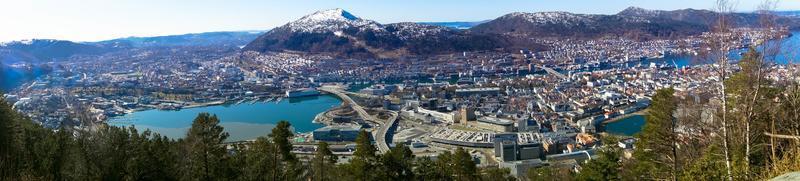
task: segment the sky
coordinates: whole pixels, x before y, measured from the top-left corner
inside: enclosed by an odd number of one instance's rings
[[[290,0],[283,1],[272,0],[0,0],[0,42],[28,39],[56,39],[76,41],[95,41],[134,36],[153,36],[218,31],[264,30],[279,26],[319,10],[338,8],[342,8],[359,17],[384,23],[407,22],[480,21],[494,18],[513,12],[565,11],[574,13],[613,14],[631,6],[635,6],[649,9],[670,10],[690,8],[701,9],[710,9],[713,5],[713,0],[499,0],[396,0],[392,1],[374,0]],[[737,11],[753,11],[762,1],[760,0],[733,0]],[[778,1],[777,10],[800,10],[800,1],[794,0]]]

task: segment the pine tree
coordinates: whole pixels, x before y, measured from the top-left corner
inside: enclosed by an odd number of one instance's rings
[[[414,178],[414,174],[412,168],[413,153],[411,151],[407,146],[401,146],[403,145],[392,148],[388,153],[381,155],[381,162],[380,168],[383,169],[377,173],[382,174],[384,179],[395,180],[410,180]]]
[[[199,180],[212,180],[226,178],[223,172],[226,168],[227,154],[226,149],[222,144],[229,134],[224,132],[223,127],[219,126],[219,120],[215,115],[213,116],[207,113],[200,113],[195,119],[184,140],[187,151],[186,167],[184,173],[186,178],[195,178]]]
[[[65,166],[69,161],[69,146],[71,139],[71,132],[66,129],[62,126],[57,132],[54,141],[54,148],[50,158],[52,162],[50,165],[51,176],[53,180],[65,180],[63,173]]]
[[[269,135],[272,139],[273,143],[277,146],[283,160],[284,161],[294,161],[295,158],[291,151],[293,147],[289,139],[294,136],[291,130],[291,125],[288,121],[282,120],[277,123],[276,127],[272,129]]]
[[[18,144],[17,146],[14,142],[14,133],[17,126],[16,125],[15,112],[11,108],[3,97],[0,97],[0,180],[8,179],[19,176],[17,170],[17,165],[16,161]]]
[[[605,148],[601,148],[599,152],[595,157],[596,158],[591,160],[582,166],[582,168],[577,176],[576,180],[597,181],[621,180],[620,172],[621,166],[619,162],[620,153],[619,150],[613,147],[607,147]]]
[[[435,162],[436,167],[435,171],[444,176],[443,179],[446,180],[451,180],[455,179],[456,173],[456,168],[454,163],[456,162],[454,154],[451,152],[447,151],[439,154]]]
[[[414,168],[415,180],[451,180],[447,174],[446,174],[438,168],[436,162],[429,157],[421,157],[416,159],[415,160],[415,166]]]
[[[729,114],[738,120],[732,129],[733,135],[736,139],[732,140],[736,159],[743,160],[742,164],[738,164],[744,172],[745,179],[766,166],[762,161],[768,157],[763,146],[769,144],[762,133],[769,131],[771,121],[776,119],[771,111],[774,103],[772,100],[779,92],[778,88],[773,88],[770,81],[766,77],[764,57],[752,46],[739,62],[740,71],[736,72],[725,82],[729,90],[729,107],[734,108]]]
[[[528,181],[554,181],[573,180],[573,176],[570,170],[561,168],[556,168],[552,166],[545,166],[537,168],[532,168],[527,171],[525,176]]]
[[[377,151],[376,147],[372,144],[369,133],[363,130],[361,130],[357,136],[356,141],[356,149],[354,153],[355,158],[366,159],[374,159],[376,156],[375,152]]]
[[[673,95],[675,91],[671,88],[658,90],[654,96],[646,118],[646,122],[642,130],[637,136],[638,140],[636,144],[636,149],[634,153],[635,163],[635,172],[644,179],[676,179],[678,170],[677,165],[677,134],[675,130],[677,126],[674,114],[677,108],[676,100]]]
[[[720,161],[725,159],[723,156],[719,154],[720,151],[718,145],[710,145],[705,151],[700,159],[692,161],[682,173],[680,180],[725,180],[727,176],[725,163]]]
[[[493,167],[491,168],[486,168],[481,170],[482,174],[481,175],[481,180],[484,181],[516,181],[517,179],[510,175],[510,169],[506,168],[501,168]]]
[[[354,156],[352,160],[345,167],[348,172],[348,176],[352,177],[351,179],[364,181],[369,180],[376,180],[376,162],[378,161],[377,157],[375,153],[376,149],[372,143],[368,132],[361,130],[356,139],[356,149],[353,155]]]
[[[297,180],[305,178],[304,174],[306,174],[302,167],[302,163],[298,162],[298,161],[293,153],[291,153],[293,147],[290,140],[294,135],[291,129],[291,124],[287,121],[279,121],[275,128],[272,129],[269,135],[277,149],[279,158],[283,162],[276,162],[280,165],[275,165],[283,167],[286,173],[282,176],[284,180]]]
[[[337,160],[337,156],[333,154],[329,147],[328,143],[324,142],[319,142],[314,159],[312,161],[312,170],[314,173],[311,180],[325,181],[326,180],[336,180],[335,176],[335,168]]]
[[[476,165],[471,155],[463,148],[460,147],[456,149],[453,155],[452,163],[453,167],[452,167],[455,179],[460,180],[478,180],[477,174],[478,172]]]
[[[268,139],[264,137],[258,137],[254,143],[250,144],[248,148],[241,153],[240,157],[244,157],[245,163],[241,178],[244,180],[278,180],[285,173],[284,168],[280,166],[280,162],[279,154],[275,145]]]

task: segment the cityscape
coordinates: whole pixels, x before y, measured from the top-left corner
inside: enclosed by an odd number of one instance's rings
[[[578,13],[571,10],[510,12],[486,20],[464,21],[433,21],[382,23],[338,7],[315,10],[264,30],[229,31],[78,41],[54,39],[19,39],[0,43],[0,88],[3,94],[0,118],[0,180],[800,180],[800,67],[795,61],[800,42],[800,11],[791,10],[795,4],[769,0],[756,3],[755,9],[734,9],[738,2],[716,0],[674,9],[644,9],[623,1],[621,11],[613,13]]]

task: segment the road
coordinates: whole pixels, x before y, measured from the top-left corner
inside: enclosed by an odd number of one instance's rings
[[[545,71],[558,77],[562,79],[567,79],[568,77],[561,73],[556,71],[553,69],[548,67],[540,66],[537,65],[537,67],[544,69]]]
[[[376,134],[374,135],[378,150],[381,153],[387,153],[390,149],[387,142],[388,133],[391,127],[395,126],[398,115],[398,113],[392,111],[389,120],[383,120],[368,114],[366,110],[361,106],[356,103],[346,92],[336,88],[328,87],[322,87],[317,90],[330,93],[335,95],[339,97],[348,105],[354,110],[355,110],[362,119],[378,124],[379,128]]]

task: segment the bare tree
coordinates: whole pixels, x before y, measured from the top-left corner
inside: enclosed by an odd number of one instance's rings
[[[764,82],[765,69],[768,60],[774,60],[780,50],[781,43],[779,39],[781,32],[776,22],[776,17],[773,13],[778,1],[772,0],[766,0],[757,7],[759,17],[760,29],[763,39],[757,40],[757,44],[752,46],[761,46],[761,52],[760,56],[750,57],[752,63],[750,72],[746,72],[749,80],[743,84],[748,87],[745,92],[740,92],[742,99],[749,99],[745,103],[739,105],[744,106],[741,110],[746,112],[741,117],[741,121],[744,125],[744,130],[742,135],[745,141],[744,145],[745,147],[744,163],[745,179],[749,178],[751,167],[751,161],[750,159],[754,145],[753,140],[762,135],[759,133],[753,133],[753,129],[752,122],[759,113],[760,109],[756,109],[758,101],[762,99],[762,89]]]
[[[729,62],[728,52],[733,48],[731,42],[733,32],[731,30],[732,25],[728,18],[729,14],[733,12],[734,6],[727,0],[716,0],[714,10],[716,12],[716,16],[714,22],[710,23],[711,27],[711,32],[705,41],[707,45],[705,49],[706,58],[714,64],[719,81],[719,85],[717,94],[721,101],[721,124],[723,149],[728,180],[732,181],[733,179],[731,156],[729,129],[729,121],[727,116],[728,112],[728,106],[727,93],[725,83],[728,74],[727,74]]]

